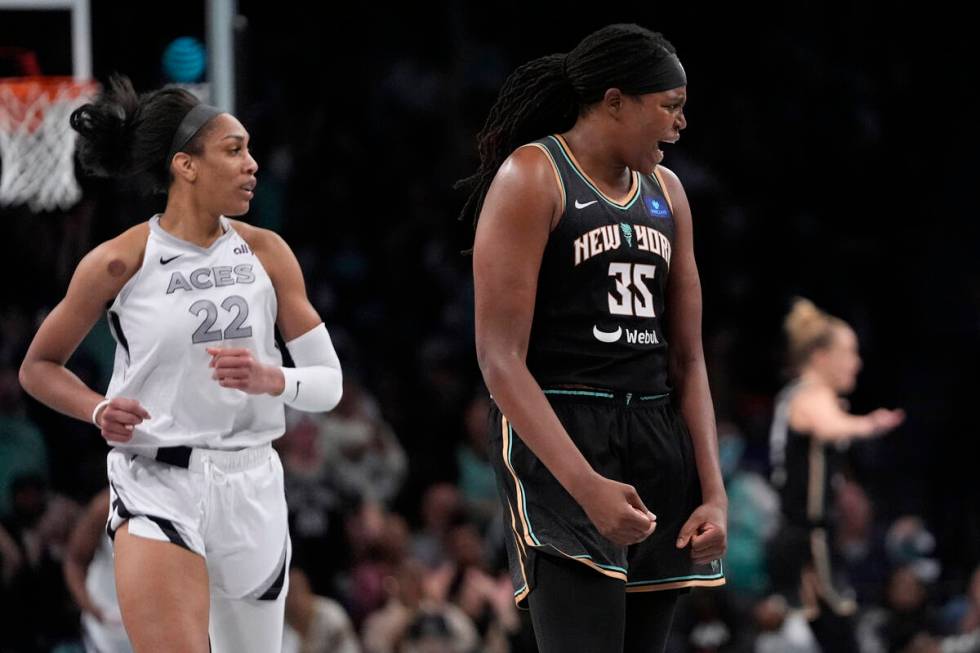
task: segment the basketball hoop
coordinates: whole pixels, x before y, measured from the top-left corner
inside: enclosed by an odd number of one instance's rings
[[[72,111],[86,102],[98,92],[99,86],[95,81],[77,81],[70,77],[20,77],[0,79],[0,155],[2,162],[0,173],[0,206],[27,204],[32,211],[37,212],[71,208],[81,197],[81,190],[74,175],[75,132],[70,128],[69,117]]]

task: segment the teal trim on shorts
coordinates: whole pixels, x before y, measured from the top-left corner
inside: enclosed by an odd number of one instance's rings
[[[514,592],[514,596],[516,597],[517,596],[528,588],[527,584],[525,583],[521,588]]]
[[[549,395],[586,396],[612,399],[616,397],[612,393],[578,390],[546,389],[548,390],[543,390],[544,394]]]
[[[610,392],[567,389],[543,389],[544,395],[580,396],[606,399],[623,400],[627,406],[630,404],[634,396],[633,392],[628,392],[619,396]],[[671,393],[661,393],[663,394],[637,396],[636,401],[653,401],[669,397]]]
[[[627,582],[625,586],[646,585],[654,585],[672,582],[690,580],[716,580],[724,577],[723,561],[719,560],[719,570],[716,574],[708,575],[701,574],[673,577],[661,579],[644,581],[635,581]]]
[[[541,543],[535,535],[532,528],[529,514],[526,502],[526,491],[515,471],[511,459],[511,453],[514,436],[512,425],[508,419],[507,421],[509,438],[508,443],[508,463],[516,478],[521,489],[521,500],[524,510],[525,520],[527,523],[529,534],[534,541],[536,545],[541,546]]]
[[[578,559],[583,558],[590,560],[592,563],[601,568],[628,574],[628,571],[624,568],[618,566],[610,565],[606,565],[595,562],[591,556],[587,554],[581,554],[579,555],[570,555],[569,557]]]

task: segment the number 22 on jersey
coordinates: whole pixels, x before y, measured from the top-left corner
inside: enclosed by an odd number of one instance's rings
[[[230,313],[235,310],[236,315],[225,329],[212,329],[218,319],[218,308],[213,302],[203,299],[194,302],[189,308],[190,313],[199,316],[203,313],[205,318],[192,335],[192,343],[196,344],[242,338],[252,337],[252,327],[244,325],[249,313],[249,306],[245,299],[238,295],[232,295],[222,301],[221,308]]]

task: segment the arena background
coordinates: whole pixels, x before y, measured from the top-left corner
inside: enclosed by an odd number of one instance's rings
[[[952,12],[798,2],[791,8],[765,10],[643,2],[583,5],[444,2],[383,7],[365,2],[326,6],[241,1],[236,41],[236,113],[251,133],[260,184],[247,221],[277,230],[299,255],[309,292],[336,341],[346,373],[372,400],[371,419],[386,422],[409,461],[403,481],[380,502],[419,533],[426,520],[419,503],[435,483],[461,484],[461,450],[467,440],[466,408],[482,390],[474,354],[470,258],[471,227],[456,220],[463,198],[451,185],[475,168],[475,135],[506,74],[528,59],[572,48],[583,35],[609,22],[636,22],[665,33],[678,50],[689,76],[688,128],[665,156],[690,194],[704,298],[704,339],[718,418],[725,433],[740,432],[745,446],[739,470],[765,475],[772,400],[783,381],[781,321],[793,296],[803,295],[856,327],[866,365],[850,404],[859,413],[881,406],[905,408],[909,419],[895,433],[852,448],[850,474],[874,506],[870,538],[882,552],[883,575],[873,578],[865,608],[883,600],[884,578],[894,564],[884,543],[888,529],[900,516],[917,515],[935,538],[935,547],[914,554],[938,561],[942,571],[928,583],[929,604],[937,613],[953,611],[980,559],[980,489],[975,469],[980,274],[978,267],[976,82],[978,70],[971,24]],[[163,207],[158,198],[140,198],[128,184],[84,178],[84,198],[73,210],[36,214],[23,207],[0,208],[0,362],[2,397],[0,424],[0,518],[14,521],[9,488],[25,455],[21,438],[41,435],[40,474],[52,499],[84,503],[104,485],[104,444],[93,427],[61,417],[18,393],[16,370],[39,319],[62,297],[73,267],[87,250]],[[203,2],[121,3],[95,0],[92,5],[93,63],[97,80],[121,71],[142,91],[163,85],[162,52],[178,36],[206,37]],[[37,570],[36,592],[8,584],[0,592],[0,650],[72,650],[68,624],[78,618],[50,566]],[[20,11],[0,11],[0,45],[33,49],[45,74],[71,73],[67,19]],[[753,650],[754,628],[733,617],[766,593],[759,587],[725,598],[737,606],[713,612],[732,634],[727,644],[699,644],[696,616],[679,615],[676,650]],[[103,323],[85,342],[70,366],[102,388],[111,370],[112,341]],[[330,504],[329,546],[354,568],[359,555],[347,537],[364,497],[343,497]],[[345,570],[311,563],[314,591],[341,601],[360,623],[369,611],[345,593]],[[475,519],[492,553],[492,528]],[[58,542],[52,541],[49,558],[58,561]]]

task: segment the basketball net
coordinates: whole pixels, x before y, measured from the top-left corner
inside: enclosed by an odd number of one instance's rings
[[[78,82],[69,77],[22,77],[0,79],[0,183],[0,207],[25,204],[34,212],[68,209],[80,200],[82,193],[74,174],[75,132],[70,128],[69,117],[72,111],[91,99],[98,91],[97,82]]]

